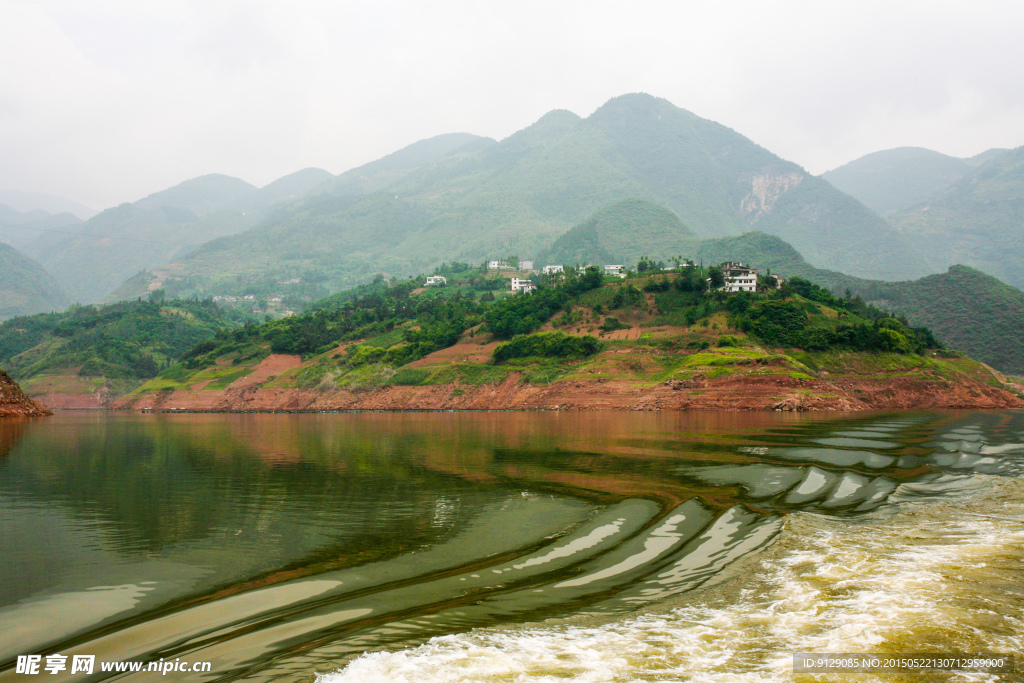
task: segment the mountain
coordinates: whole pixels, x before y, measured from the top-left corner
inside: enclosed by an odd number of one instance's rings
[[[39,209],[24,212],[20,212],[7,205],[0,204],[0,240],[20,249],[31,242],[46,230],[65,231],[72,231],[82,224],[81,219],[70,213],[51,214]]]
[[[1018,288],[1024,288],[1024,147],[993,155],[951,186],[910,207],[891,216],[891,222],[917,249],[929,262],[934,272],[955,264],[962,264],[982,270]]]
[[[65,309],[71,300],[51,275],[37,263],[7,244],[0,243],[0,321],[15,316]]]
[[[913,147],[903,147],[869,154],[838,168],[824,173],[821,177],[842,191],[854,197],[879,214],[886,215],[908,208],[953,185],[972,171],[972,165],[966,160],[945,155],[928,149]]]
[[[380,190],[406,177],[414,171],[426,165],[431,164],[461,148],[474,147],[483,148],[497,143],[493,140],[467,133],[451,133],[440,135],[414,143],[382,158],[341,174],[323,186],[324,190],[335,195],[357,195]]]
[[[673,211],[694,234],[704,237],[735,235],[754,229],[777,235],[797,247],[812,263],[868,277],[886,278],[927,273],[923,261],[884,220],[848,195],[762,148],[736,132],[648,95],[636,94],[614,98],[585,119],[565,110],[554,111],[500,142],[462,137],[433,142],[429,149],[443,154],[417,167],[417,145],[328,182],[323,193],[310,195],[282,208],[251,231],[210,242],[180,261],[175,271],[138,278],[122,295],[141,293],[154,283],[182,294],[233,293],[296,278],[319,281],[330,292],[368,280],[376,273],[402,277],[428,271],[444,261],[478,262],[490,256],[516,254],[528,260],[593,213],[624,199],[640,199]]]
[[[63,287],[83,302],[99,301],[138,271],[172,262],[211,239],[244,231],[254,226],[276,205],[302,195],[334,176],[320,169],[305,169],[258,188],[237,178],[219,174],[208,175],[186,181],[176,186],[102,212],[74,230],[54,230],[42,233],[24,246],[25,251],[58,277]]]

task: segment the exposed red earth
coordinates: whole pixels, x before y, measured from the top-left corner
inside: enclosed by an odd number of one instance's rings
[[[17,383],[0,369],[0,417],[27,416],[41,416],[53,414],[50,409],[25,395]]]

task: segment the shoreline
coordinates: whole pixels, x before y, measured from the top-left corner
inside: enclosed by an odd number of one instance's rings
[[[962,378],[955,382],[928,377],[905,376],[882,378],[848,376],[826,379],[801,379],[784,376],[760,377],[728,377],[685,381],[670,380],[656,384],[620,380],[562,381],[546,384],[529,384],[515,374],[500,384],[469,385],[452,383],[418,386],[391,385],[364,391],[259,387],[217,389],[189,388],[126,396],[111,403],[107,409],[169,413],[211,412],[240,413],[411,412],[508,411],[696,411],[853,412],[869,410],[976,409],[1001,409],[1024,408],[1024,400],[1007,391],[974,379]]]

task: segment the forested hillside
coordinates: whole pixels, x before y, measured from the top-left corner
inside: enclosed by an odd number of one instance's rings
[[[240,326],[243,320],[241,315],[221,310],[212,301],[178,300],[163,301],[158,292],[153,301],[134,301],[102,306],[75,306],[64,312],[15,317],[0,324],[0,365],[21,383],[26,392],[33,395],[42,393],[41,387],[53,384],[52,378],[87,377],[92,385],[101,386],[109,380],[127,380],[117,385],[129,388],[156,374],[194,346],[222,330]]]
[[[237,383],[253,389],[307,388],[358,391],[393,385],[428,385],[456,381],[470,384],[499,383],[520,372],[526,382],[551,383],[578,371],[578,364],[612,347],[629,356],[611,356],[620,372],[640,377],[691,376],[698,370],[719,377],[754,368],[758,377],[810,378],[810,363],[822,362],[837,367],[849,362],[850,354],[867,354],[855,362],[881,368],[931,368],[942,346],[926,328],[913,328],[856,298],[840,298],[798,277],[783,287],[758,293],[728,294],[708,287],[723,275],[715,268],[684,266],[619,280],[593,267],[540,280],[538,290],[528,295],[496,291],[494,283],[507,284],[508,279],[481,271],[459,269],[447,287],[422,288],[422,278],[393,284],[379,281],[320,303],[312,313],[218,334],[185,354],[180,361],[140,388],[131,401],[152,392],[223,391]],[[442,352],[458,344],[475,360],[452,362]],[[698,353],[714,345],[727,350],[723,356]],[[616,333],[636,329],[629,344]],[[491,353],[480,359],[481,344]]]

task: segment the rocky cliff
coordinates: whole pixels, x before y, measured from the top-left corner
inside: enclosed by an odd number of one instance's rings
[[[26,396],[16,382],[7,375],[4,371],[0,370],[0,417],[17,416],[40,416],[53,414],[49,409]]]

